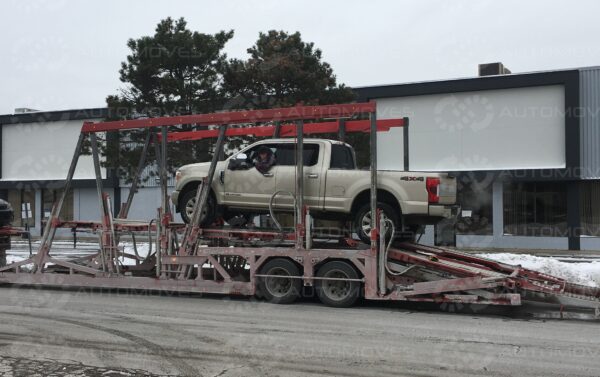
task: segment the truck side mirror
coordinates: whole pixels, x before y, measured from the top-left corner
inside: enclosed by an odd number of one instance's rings
[[[234,170],[247,169],[247,160],[248,156],[244,153],[239,153],[233,157],[230,161],[228,167],[229,170]]]

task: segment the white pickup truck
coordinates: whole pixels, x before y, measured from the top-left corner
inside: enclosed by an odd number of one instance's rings
[[[272,195],[279,191],[295,192],[296,170],[295,161],[296,145],[293,139],[266,139],[250,145],[227,159],[218,163],[206,208],[202,216],[202,224],[211,224],[220,214],[225,220],[240,215],[267,213]],[[322,139],[304,139],[304,203],[309,206],[311,215],[318,219],[332,219],[352,222],[354,230],[362,240],[368,241],[370,232],[370,171],[357,169],[354,149],[347,144],[338,141]],[[456,202],[456,179],[443,173],[404,171],[378,171],[378,202],[385,215],[393,221],[397,230],[414,231],[419,225],[434,224],[444,218],[455,216],[457,211]],[[197,163],[180,167],[176,173],[176,186],[170,198],[185,222],[189,222],[195,199],[195,193],[201,179],[207,176],[210,163]],[[259,151],[264,154],[267,147],[275,159],[268,170],[262,173],[255,166]],[[274,199],[274,210],[293,209],[293,199],[288,195],[278,196]]]

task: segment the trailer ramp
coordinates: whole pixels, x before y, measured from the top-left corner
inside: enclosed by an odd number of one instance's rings
[[[520,305],[526,301],[556,304],[566,308],[592,309],[597,316],[600,311],[600,289],[571,283],[564,279],[524,268],[520,266],[511,265],[446,248],[426,246],[410,243],[401,243],[388,250],[388,260],[389,272],[395,282],[391,296],[397,299],[404,299],[408,301],[423,301],[442,302],[449,301],[474,304]]]

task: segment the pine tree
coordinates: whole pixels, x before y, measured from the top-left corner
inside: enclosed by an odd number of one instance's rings
[[[129,40],[127,44],[130,50],[125,62],[121,63],[120,79],[125,85],[118,95],[109,95],[106,100],[109,110],[109,119],[130,119],[142,117],[171,116],[213,112],[221,108],[223,104],[220,86],[227,56],[222,52],[225,45],[233,36],[233,31],[224,31],[211,35],[189,30],[186,21],[182,18],[175,20],[167,18],[157,25],[154,35]],[[130,179],[139,159],[144,132],[140,131],[120,132],[120,142],[108,143],[106,166],[117,170],[120,177]],[[210,140],[169,144],[168,150],[170,171],[186,163],[208,160],[210,156]]]
[[[268,108],[293,106],[299,103],[310,105],[340,103],[352,101],[355,97],[351,89],[342,84],[338,84],[332,68],[327,62],[322,61],[322,53],[320,49],[314,47],[314,43],[308,43],[303,41],[299,32],[289,34],[283,31],[272,30],[267,33],[260,33],[257,42],[246,51],[251,55],[247,60],[232,59],[227,63],[224,73],[223,89],[229,101],[229,108]]]

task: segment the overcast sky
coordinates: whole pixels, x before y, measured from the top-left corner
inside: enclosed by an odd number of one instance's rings
[[[156,24],[166,16],[186,18],[190,29],[206,33],[233,28],[236,36],[225,47],[229,57],[245,57],[247,48],[255,42],[259,32],[274,29],[301,32],[305,41],[311,41],[323,51],[324,60],[331,64],[340,82],[353,86],[362,86],[476,76],[478,63],[501,61],[514,72],[523,72],[600,65],[599,23],[600,1],[474,1],[398,1],[350,0],[256,1],[154,1],[0,0],[0,38],[2,49],[0,60],[0,114],[12,113],[16,107],[30,107],[42,110],[59,110],[105,106],[104,98],[122,86],[118,78],[118,69],[128,53],[126,39],[153,34]]]

